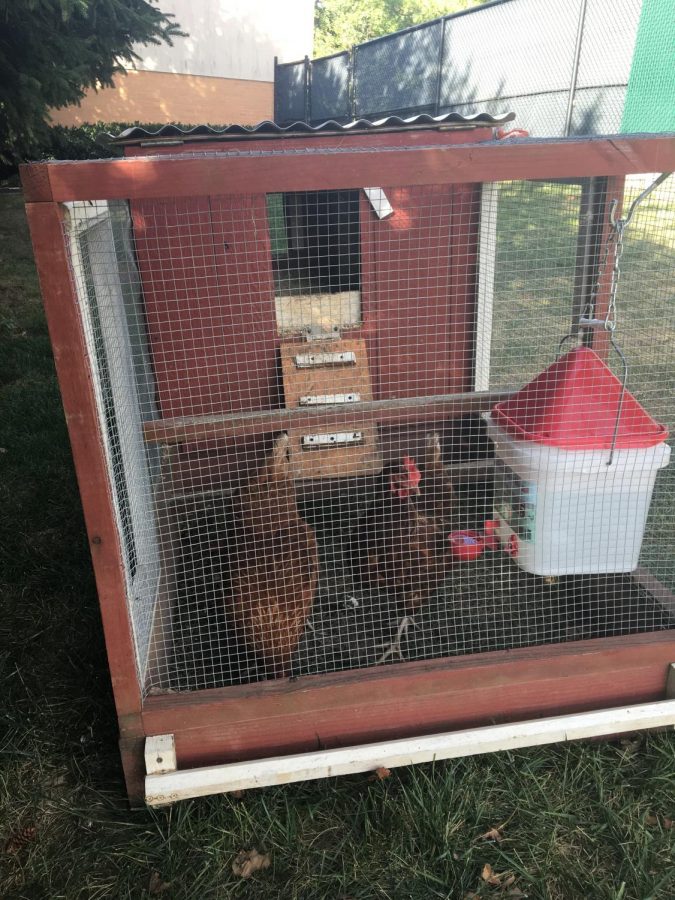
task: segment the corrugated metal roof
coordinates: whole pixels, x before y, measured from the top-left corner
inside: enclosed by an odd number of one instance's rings
[[[114,144],[188,142],[206,140],[240,140],[269,137],[286,137],[313,135],[324,135],[332,133],[345,134],[355,132],[417,130],[443,127],[496,126],[512,121],[515,117],[514,112],[492,117],[488,112],[465,116],[452,111],[438,116],[422,114],[406,118],[391,116],[373,121],[358,119],[345,123],[329,120],[313,125],[299,121],[283,127],[272,121],[264,121],[254,126],[232,125],[220,129],[207,125],[201,125],[186,130],[174,125],[166,125],[153,132],[139,126],[130,127],[118,135],[106,135]]]

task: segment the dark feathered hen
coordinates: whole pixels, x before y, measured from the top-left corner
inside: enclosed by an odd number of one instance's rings
[[[276,441],[272,452],[257,475],[243,488],[236,502],[235,547],[231,569],[232,587],[231,618],[246,645],[264,663],[268,676],[281,677],[290,674],[291,659],[304,630],[312,605],[318,581],[319,563],[315,534],[299,515],[289,461],[289,436],[283,433]]]
[[[420,511],[416,504],[421,496],[423,477],[414,459],[404,456],[398,469],[389,475],[389,489],[361,525],[367,545],[366,581],[390,591],[399,604],[403,613],[411,614],[428,598],[444,579],[451,560],[446,534],[441,525]]]

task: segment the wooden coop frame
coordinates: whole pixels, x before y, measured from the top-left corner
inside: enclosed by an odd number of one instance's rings
[[[184,797],[510,747],[675,724],[675,630],[546,645],[191,692],[144,696],[136,671],[134,643],[127,607],[123,560],[83,330],[64,240],[62,203],[117,199],[140,203],[168,195],[178,198],[241,193],[244,185],[257,194],[306,190],[354,189],[374,185],[454,185],[471,194],[482,183],[523,179],[590,179],[597,192],[586,195],[587,209],[604,222],[608,196],[619,197],[627,174],[675,170],[675,139],[671,136],[629,136],[589,139],[476,141],[476,132],[464,131],[453,144],[435,143],[426,134],[406,143],[384,134],[358,148],[343,140],[339,147],[286,155],[262,151],[254,155],[213,152],[203,156],[180,155],[169,147],[119,160],[40,163],[23,167],[22,175],[27,211],[92,553],[120,733],[120,746],[129,797],[156,805]],[[331,425],[331,410],[279,409],[153,421],[144,428],[147,440],[170,446],[178,441],[262,435],[289,421],[313,429]],[[466,387],[453,393],[423,398],[415,411],[420,420],[486,411],[505,394]],[[389,398],[360,403],[359,414],[378,424],[399,422],[410,401]],[[648,572],[638,570],[632,577],[675,613],[675,597]],[[579,283],[572,316],[579,316],[587,284]],[[598,299],[600,312],[609,287],[603,283]]]

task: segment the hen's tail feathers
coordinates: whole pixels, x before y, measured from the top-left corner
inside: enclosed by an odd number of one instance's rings
[[[427,435],[426,438],[426,444],[425,463],[427,466],[433,464],[442,464],[442,453],[439,433],[435,432]]]
[[[288,433],[284,432],[279,436],[275,442],[272,453],[273,465],[275,472],[279,474],[286,475],[289,471],[289,459],[290,439]]]

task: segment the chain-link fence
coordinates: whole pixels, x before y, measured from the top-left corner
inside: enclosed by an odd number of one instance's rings
[[[275,82],[275,118],[277,122],[339,120],[397,114],[457,112],[463,114],[516,112],[518,125],[536,136],[554,136],[675,130],[675,79],[672,56],[675,34],[672,0],[566,0],[554,4],[544,0],[500,0],[367,42],[342,53],[323,58],[276,65]]]

